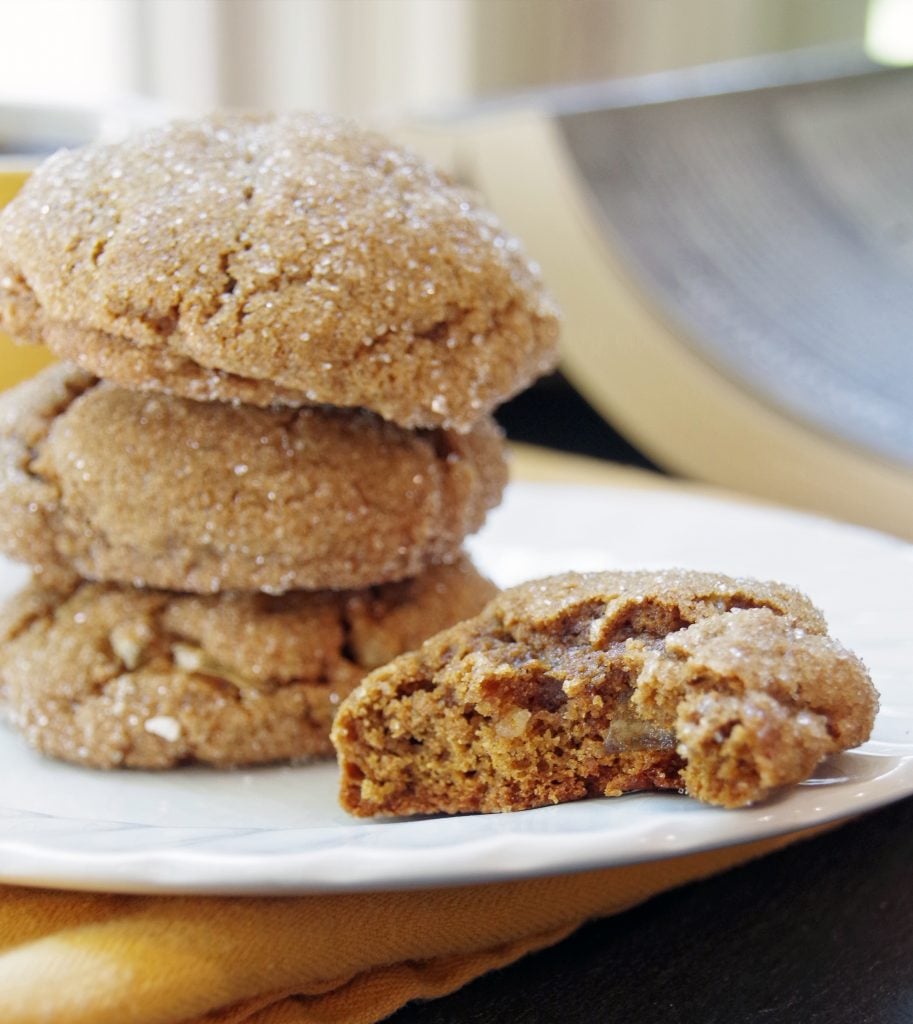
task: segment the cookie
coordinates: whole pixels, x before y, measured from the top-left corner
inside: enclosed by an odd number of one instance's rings
[[[224,115],[153,128],[119,144],[99,144],[56,154],[37,171],[0,217],[0,327],[24,340],[41,341],[93,373],[127,387],[163,390],[201,400],[230,399],[260,405],[317,403],[366,408],[406,427],[448,427],[462,431],[555,364],[557,312],[518,244],[470,194],[412,154],[341,119],[302,114]]]
[[[291,589],[354,588],[414,576],[429,564],[457,557],[464,536],[476,530],[501,496],[507,473],[500,430],[488,416],[466,434],[446,430],[408,431],[367,412],[317,407],[265,409],[130,391],[98,380],[63,363],[0,397],[0,551],[49,572],[62,564],[91,579],[206,593],[234,589],[258,589],[277,594]]]
[[[280,596],[247,593],[195,596],[73,580],[62,592],[33,584],[8,602],[0,614],[0,696],[10,720],[34,748],[54,757],[97,767],[165,768],[192,761],[227,767],[330,755],[329,728],[339,702],[370,669],[415,646],[432,633],[479,610],[496,590],[464,557],[452,565],[434,567],[415,579],[355,592],[295,592]]]
[[[332,733],[342,769],[341,803],[359,816],[506,811],[642,789],[682,789],[700,800],[726,807],[741,807],[808,776],[824,756],[859,745],[870,735],[878,697],[862,663],[827,636],[823,617],[802,594],[781,585],[693,572],[570,574],[525,584],[497,596],[478,617],[450,629],[370,675],[342,705]]]

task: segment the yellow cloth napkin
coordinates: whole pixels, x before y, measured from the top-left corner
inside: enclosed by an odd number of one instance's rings
[[[620,912],[660,892],[721,871],[815,833],[809,831],[750,844],[625,867],[486,885],[400,892],[268,898],[139,896],[74,893],[0,886],[0,1019],[6,1024],[35,1024],[48,1021],[84,1024],[362,1024],[381,1020],[412,999],[442,996],[478,976],[564,938],[588,919]]]

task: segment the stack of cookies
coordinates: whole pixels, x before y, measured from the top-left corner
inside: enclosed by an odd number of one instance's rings
[[[217,117],[159,128],[117,145],[97,145],[51,157],[0,216],[0,327],[23,340],[43,342],[66,360],[0,399],[0,550],[33,566],[34,581],[5,605],[0,622],[0,693],[7,715],[35,747],[54,756],[96,766],[163,767],[192,760],[226,766],[330,755],[329,730],[337,706],[365,674],[443,628],[478,612],[494,592],[460,549],[500,498],[507,477],[501,438],[490,411],[554,364],[558,320],[534,269],[489,213],[433,168],[381,138],[334,119],[288,115]]]

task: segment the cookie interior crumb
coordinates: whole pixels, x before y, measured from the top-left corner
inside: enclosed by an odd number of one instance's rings
[[[862,663],[828,636],[822,615],[799,592],[780,585],[691,572],[570,574],[524,585],[499,595],[477,618],[450,629],[369,676],[343,704],[332,733],[342,769],[341,803],[358,816],[505,811],[640,789],[681,789],[708,803],[735,808],[765,798],[774,788],[804,779],[825,755],[855,746],[868,738],[878,699]]]

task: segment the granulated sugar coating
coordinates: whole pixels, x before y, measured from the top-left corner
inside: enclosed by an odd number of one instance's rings
[[[442,429],[411,432],[368,412],[317,407],[274,409],[197,402],[168,395],[130,391],[98,380],[66,364],[58,364],[0,397],[0,551],[31,564],[47,578],[62,564],[91,579],[206,593],[234,589],[254,589],[277,593],[295,589],[363,587],[416,575],[430,564],[458,557],[463,538],[480,527],[488,510],[498,504],[507,476],[501,433],[487,415],[465,434]]]
[[[869,737],[879,701],[862,662],[827,635],[823,617],[802,594],[783,585],[695,572],[671,572],[568,574],[521,585],[498,596],[474,619],[447,630],[368,676],[341,706],[332,734],[342,769],[341,804],[358,816],[517,810],[586,797],[646,789],[683,789],[700,800],[730,808],[764,799],[773,789],[805,779],[825,756],[859,745]]]
[[[370,409],[405,427],[448,426],[462,431],[555,364],[557,313],[519,245],[474,198],[415,156],[336,118],[290,115],[225,115],[153,129],[124,142],[56,154],[41,167],[0,217],[0,327],[26,340],[41,341],[95,374],[131,388],[166,390],[196,399],[232,399],[259,405],[321,403]]]
[[[329,728],[340,701],[370,669],[415,646],[431,633],[477,612],[496,591],[463,557],[452,565],[432,568],[413,580],[354,592],[296,592],[277,597],[248,592],[205,597],[88,583],[73,579],[57,591],[32,585],[0,607],[0,704],[31,745],[52,756],[98,767],[163,768],[190,761],[230,766],[330,755]]]

